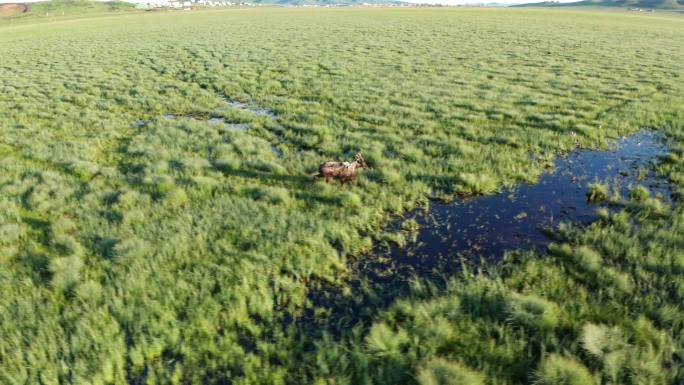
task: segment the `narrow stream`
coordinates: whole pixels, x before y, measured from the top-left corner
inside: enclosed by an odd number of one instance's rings
[[[633,135],[615,141],[608,151],[579,150],[557,160],[552,171],[542,175],[537,184],[523,184],[497,194],[446,203],[432,203],[427,210],[415,210],[389,227],[391,231],[400,231],[404,220],[413,218],[420,226],[413,242],[401,247],[394,245],[377,245],[370,256],[360,256],[353,270],[355,278],[351,281],[353,298],[342,296],[338,290],[324,290],[312,294],[312,303],[333,309],[329,319],[344,318],[350,324],[364,316],[356,312],[370,312],[367,307],[384,306],[407,287],[408,280],[414,276],[438,281],[460,270],[462,259],[477,262],[498,263],[506,251],[521,249],[543,250],[552,240],[544,230],[556,228],[562,221],[586,225],[597,219],[597,208],[608,204],[592,204],[587,201],[588,184],[594,182],[606,183],[626,197],[631,186],[642,185],[649,189],[651,196],[656,196],[667,202],[671,200],[668,182],[654,175],[651,165],[668,150],[663,136],[650,131],[641,131]]]

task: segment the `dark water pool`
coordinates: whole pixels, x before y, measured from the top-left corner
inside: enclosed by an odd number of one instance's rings
[[[416,241],[403,248],[377,246],[374,251],[394,273],[412,271],[420,275],[447,274],[458,268],[460,259],[498,261],[506,251],[516,249],[543,249],[551,241],[543,229],[552,229],[562,222],[587,224],[597,219],[596,209],[602,205],[587,202],[588,185],[593,182],[605,182],[619,191],[623,197],[627,197],[631,187],[638,185],[646,186],[653,196],[659,196],[665,201],[671,200],[667,181],[655,176],[649,163],[656,161],[658,156],[666,153],[666,144],[662,136],[650,131],[642,131],[631,136],[616,140],[608,151],[579,150],[557,160],[552,171],[542,175],[537,184],[523,184],[497,194],[457,201],[448,204],[432,203],[427,211],[418,211],[408,215],[417,221],[420,226]],[[382,280],[385,273],[377,274],[375,279]]]

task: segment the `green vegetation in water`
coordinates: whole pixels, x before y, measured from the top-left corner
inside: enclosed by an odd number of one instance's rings
[[[587,200],[594,203],[604,201],[608,199],[609,195],[609,185],[602,183],[596,182],[588,185]]]
[[[0,26],[0,280],[0,383],[152,384],[439,383],[452,380],[505,384],[594,379],[614,383],[680,383],[682,300],[681,258],[682,216],[682,74],[683,19],[669,15],[638,19],[614,13],[514,10],[256,9],[187,13],[151,13],[37,23],[20,19]],[[363,311],[376,321],[338,330],[345,320],[326,320],[326,304],[312,305],[307,294],[326,284],[345,286],[349,261],[371,248],[373,240],[406,241],[381,229],[391,215],[427,202],[425,197],[489,193],[519,182],[533,182],[555,155],[576,148],[574,133],[582,146],[603,147],[607,138],[634,132],[645,125],[665,132],[675,143],[658,171],[671,179],[676,201],[653,215],[651,199],[636,191],[622,213],[609,214],[587,231],[569,229],[558,235],[564,242],[548,255],[512,254],[506,263],[485,273],[466,271],[442,292],[425,283],[387,309],[370,306]],[[319,163],[328,160],[351,160],[360,151],[373,169],[361,171],[357,188],[310,183]],[[297,331],[292,321],[309,310],[318,315],[311,329]],[[273,117],[233,107],[232,100],[275,112]],[[207,124],[205,117],[223,118],[226,124]]]

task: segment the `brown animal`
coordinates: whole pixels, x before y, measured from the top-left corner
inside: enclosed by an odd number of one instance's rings
[[[337,178],[342,186],[346,182],[350,182],[354,185],[356,185],[356,173],[358,169],[368,168],[367,164],[360,153],[356,153],[354,162],[342,162],[330,161],[323,163],[319,166],[319,173],[313,177],[313,184],[320,178],[325,178],[325,182],[328,183],[332,179]]]

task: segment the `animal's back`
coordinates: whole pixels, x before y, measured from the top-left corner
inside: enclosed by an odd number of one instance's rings
[[[319,166],[319,173],[323,174],[327,172],[328,173],[338,169],[342,168],[343,166],[342,162],[330,161],[324,163]]]

